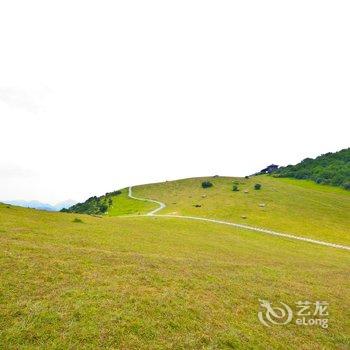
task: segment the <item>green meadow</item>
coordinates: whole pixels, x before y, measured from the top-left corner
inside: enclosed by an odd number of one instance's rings
[[[266,175],[252,177],[248,179],[242,178],[221,177],[195,178],[160,183],[135,187],[133,190],[134,196],[158,199],[168,206],[158,214],[170,214],[196,216],[223,220],[265,228],[340,244],[350,245],[350,191],[335,187],[316,184],[310,181],[302,180],[274,178]],[[203,189],[200,184],[204,181],[209,181],[213,183],[213,187]],[[262,186],[260,190],[254,190],[255,183],[260,183]],[[238,187],[239,191],[231,191],[234,184]]]
[[[165,217],[136,217],[154,208],[155,204],[129,199],[125,188],[121,195],[115,196],[106,216],[98,217],[76,214],[43,212],[0,204],[0,268],[1,274],[0,297],[0,348],[10,349],[349,349],[350,343],[350,255],[348,251],[268,235],[252,231],[212,223]],[[198,178],[134,187],[133,195],[164,201],[168,206],[158,214],[192,215],[248,224],[349,245],[349,216],[350,194],[344,190],[315,184],[311,182],[258,176],[250,179],[234,178]],[[329,328],[296,325],[292,322],[286,325],[264,326],[258,321],[259,299],[271,301],[275,305],[284,302],[294,308],[298,301],[327,301],[329,305]],[[212,188],[203,189],[200,183],[206,179],[214,183]],[[232,192],[233,182],[238,182],[239,192]],[[255,182],[262,185],[261,190],[254,190]]]
[[[116,216],[127,215],[131,214],[134,215],[138,215],[146,213],[150,211],[154,208],[154,204],[144,201],[134,200],[128,197],[128,188],[126,188],[121,190],[121,194],[113,197],[113,203],[108,209],[107,215],[112,216]]]

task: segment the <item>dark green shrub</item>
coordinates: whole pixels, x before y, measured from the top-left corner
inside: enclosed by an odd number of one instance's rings
[[[76,223],[83,223],[83,222],[80,218],[76,218],[71,222]]]
[[[237,185],[233,185],[232,190],[233,191],[239,191],[239,189]]]
[[[122,193],[121,190],[117,190],[112,192],[108,192],[104,195],[107,196],[113,196],[120,195]]]
[[[254,185],[254,189],[256,190],[260,190],[262,186],[260,186],[262,185],[258,183]]]
[[[205,181],[201,183],[202,187],[203,188],[208,188],[213,186],[213,184],[212,183],[208,181]]]

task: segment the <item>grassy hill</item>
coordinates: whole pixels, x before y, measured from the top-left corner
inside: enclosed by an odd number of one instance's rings
[[[325,349],[346,348],[350,346],[350,279],[350,256],[349,252],[215,224],[157,217],[94,217],[86,215],[44,212],[16,207],[0,205],[0,268],[2,272],[0,290],[0,345],[7,349],[29,348],[132,349],[272,349]],[[292,325],[265,327],[258,322],[259,299],[266,299],[276,303],[282,301],[293,306],[298,300],[327,300],[330,306],[329,329]],[[167,186],[169,198],[164,198],[169,205],[165,212],[180,211],[186,213],[201,209],[201,215],[209,215],[209,205],[215,198],[220,199],[231,179],[213,179],[214,185],[203,198],[199,180],[195,179],[135,188],[138,194],[162,195],[161,186]],[[297,192],[315,191],[309,183],[300,187],[288,181],[264,178],[259,179],[263,186],[260,192],[249,193],[258,196],[256,203],[263,199],[267,202],[267,208],[277,201],[272,193],[279,192],[268,188],[275,180]],[[218,207],[212,216],[234,217],[241,214],[240,209],[251,208],[248,217],[256,210],[247,202],[231,214],[225,199],[222,212]],[[326,198],[327,206],[334,205],[332,197],[347,199],[341,191],[334,192],[322,187],[323,192],[317,192],[316,198]],[[191,207],[200,200],[204,201],[201,208]],[[229,194],[229,199],[236,195],[243,196],[242,191]],[[188,193],[189,184],[199,192]],[[263,195],[270,192],[271,202]],[[254,220],[258,220],[259,206]]]
[[[134,200],[128,197],[128,188],[126,188],[121,190],[121,194],[113,197],[113,201],[112,205],[108,209],[107,215],[112,216],[127,215],[131,214],[133,215],[144,214],[150,211],[154,208],[154,204],[148,202],[142,201]]]
[[[150,198],[162,201],[168,206],[158,214],[169,214],[197,216],[222,220],[266,228],[331,242],[350,245],[350,193],[343,189],[330,186],[322,186],[306,180],[284,179],[276,178],[266,175],[259,175],[248,179],[242,178],[219,177],[215,178],[194,178],[134,187],[133,192],[137,197]],[[205,181],[209,181],[214,185],[209,188],[203,189],[201,183]],[[260,190],[253,189],[256,182],[262,185]],[[232,191],[233,184],[237,186],[240,191]]]
[[[350,348],[350,279],[350,255],[348,251],[272,236],[249,230],[212,223],[157,216],[141,216],[156,208],[156,204],[129,198],[127,188],[72,206],[67,213],[51,213],[0,204],[0,268],[2,272],[0,290],[0,345],[7,349],[27,348],[196,349],[317,349]],[[182,215],[216,219],[270,229],[339,244],[350,245],[350,192],[338,187],[318,185],[311,181],[258,175],[250,178],[213,177],[193,178],[133,187],[133,196],[158,200],[167,204],[158,214]],[[258,320],[259,298],[276,303],[283,302],[295,308],[296,302],[325,300],[330,304],[329,328],[298,326],[292,323],[284,326],[264,327]],[[210,182],[213,186],[203,189],[202,182]],[[256,184],[262,185],[259,190],[254,189]]]

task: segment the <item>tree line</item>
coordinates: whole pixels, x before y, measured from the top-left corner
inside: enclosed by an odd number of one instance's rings
[[[89,198],[84,202],[76,204],[67,209],[62,209],[61,212],[75,213],[95,215],[100,215],[106,213],[109,207],[113,205],[113,197],[122,194],[120,190],[112,192],[108,192],[104,195],[99,197],[95,196]]]
[[[309,179],[314,181],[319,184],[324,184],[342,187],[350,191],[350,147],[334,153],[329,152],[314,159],[310,158],[306,158],[301,162],[295,165],[289,165],[285,167],[282,167],[273,172],[272,176],[277,177],[284,177],[300,179]]]

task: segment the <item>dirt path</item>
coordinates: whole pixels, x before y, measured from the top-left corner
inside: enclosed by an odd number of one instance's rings
[[[347,250],[350,251],[350,247],[348,246],[327,242],[304,237],[286,233],[279,232],[257,227],[241,224],[235,223],[219,220],[193,216],[171,215],[167,214],[159,215],[154,214],[166,207],[166,205],[159,201],[143,198],[137,198],[132,195],[132,187],[129,187],[129,197],[133,199],[142,201],[147,202],[155,203],[160,206],[145,215],[139,215],[136,217],[152,216],[172,218],[194,220],[208,222],[236,227],[254,231],[271,235],[276,236],[283,237],[295,240],[303,241],[311,243],[330,247],[334,248]]]
[[[132,194],[132,188],[130,185],[129,189],[128,196],[133,199],[142,201],[147,202],[155,203],[159,205],[159,207],[146,214],[146,216],[151,216],[158,212],[159,211],[166,207],[167,206],[163,203],[155,200],[140,198],[134,197]]]

